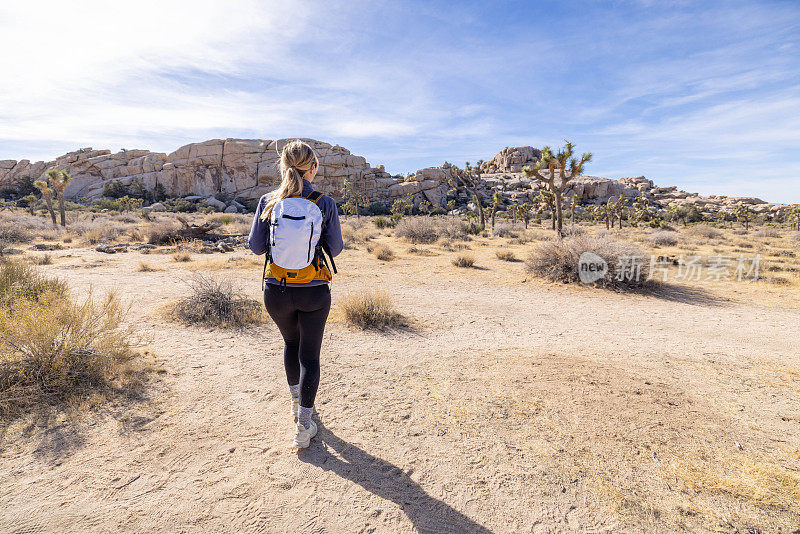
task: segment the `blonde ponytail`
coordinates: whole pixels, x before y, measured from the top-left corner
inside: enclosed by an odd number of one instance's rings
[[[286,144],[281,152],[280,165],[280,171],[282,178],[281,184],[272,194],[263,208],[261,219],[265,221],[269,220],[274,207],[280,200],[290,197],[301,196],[303,188],[303,175],[313,167],[318,161],[313,149],[307,144],[299,140],[295,140]]]

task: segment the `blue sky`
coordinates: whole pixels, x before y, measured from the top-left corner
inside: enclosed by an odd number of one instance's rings
[[[141,0],[133,4],[99,2],[16,2],[0,7],[0,73],[0,159],[50,159],[76,147],[139,148],[169,152],[186,143],[218,137],[268,138],[311,137],[341,145],[396,174],[443,163],[489,159],[504,146],[558,144],[567,138],[596,156],[586,174],[611,177],[644,175],[658,183],[707,194],[758,196],[771,202],[800,202],[800,2],[563,1],[557,2],[254,2]]]

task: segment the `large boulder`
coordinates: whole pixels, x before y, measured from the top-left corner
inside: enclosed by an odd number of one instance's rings
[[[502,150],[488,162],[484,163],[482,170],[487,173],[516,173],[521,172],[522,168],[527,165],[533,165],[538,161],[541,156],[541,151],[530,146],[524,146],[520,147],[507,147]]]

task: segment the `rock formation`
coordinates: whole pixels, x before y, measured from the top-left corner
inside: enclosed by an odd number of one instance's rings
[[[169,154],[151,152],[146,150],[125,150],[115,153],[87,148],[68,153],[48,162],[38,162],[6,160],[0,162],[0,191],[17,188],[24,180],[37,180],[49,168],[64,169],[74,177],[65,192],[68,199],[81,202],[91,202],[101,197],[107,184],[117,181],[126,186],[136,179],[151,192],[159,189],[171,197],[205,198],[208,205],[220,211],[242,211],[245,204],[274,189],[280,181],[276,148],[280,149],[286,140],[229,139],[188,144]],[[373,203],[391,204],[395,199],[410,198],[416,205],[425,200],[436,206],[446,206],[454,171],[450,164],[422,169],[407,177],[389,175],[382,166],[372,167],[363,157],[352,154],[343,147],[304,138],[315,150],[321,163],[315,186],[338,201],[342,198],[345,180],[349,180]],[[718,196],[703,197],[671,187],[656,187],[651,180],[638,176],[616,180],[587,176],[575,177],[564,196],[579,195],[584,203],[600,203],[614,198],[645,196],[658,208],[667,209],[673,204],[694,203],[700,211],[710,214],[745,202],[757,213],[780,212],[784,206],[769,204],[759,199]],[[538,195],[539,183],[524,176],[522,168],[537,162],[542,152],[532,147],[506,147],[481,167],[484,184],[479,193],[489,202],[494,191],[502,191],[505,203],[531,201]],[[472,200],[466,191],[461,191],[456,198],[458,205],[466,205]]]

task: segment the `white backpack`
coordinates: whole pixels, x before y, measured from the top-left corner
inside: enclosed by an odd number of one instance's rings
[[[290,197],[280,200],[274,205],[270,218],[270,235],[268,252],[265,264],[264,279],[273,278],[285,283],[306,283],[312,280],[332,280],[323,251],[318,249],[324,220],[322,212],[317,204],[322,194],[314,190],[306,197]]]

